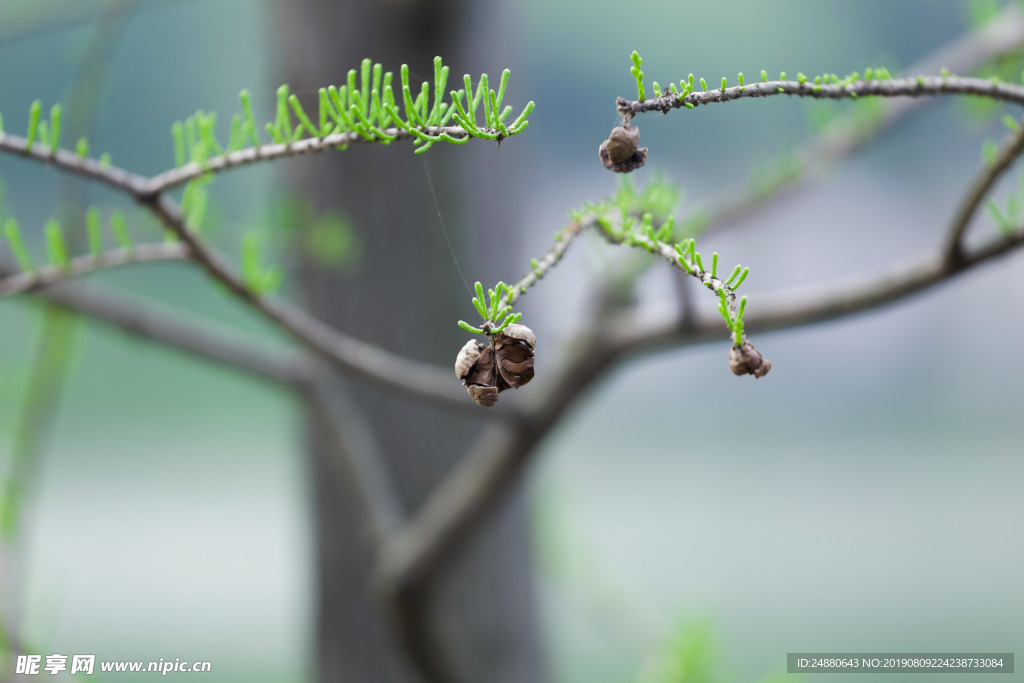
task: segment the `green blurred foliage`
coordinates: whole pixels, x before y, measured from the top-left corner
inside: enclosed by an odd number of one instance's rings
[[[299,195],[289,195],[276,201],[269,212],[272,231],[284,237],[284,246],[294,249],[319,267],[347,274],[356,272],[363,250],[363,241],[351,219],[344,212],[333,210],[321,213],[317,213],[307,198]]]

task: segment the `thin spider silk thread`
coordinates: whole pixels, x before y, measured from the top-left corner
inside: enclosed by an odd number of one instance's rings
[[[441,229],[454,263],[465,286],[470,295],[473,295],[473,291],[468,284],[468,282],[461,268],[451,241],[447,232],[429,169],[429,166],[426,159],[424,159],[424,166],[433,201]]]

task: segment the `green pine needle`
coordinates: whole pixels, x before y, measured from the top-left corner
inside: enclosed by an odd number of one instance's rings
[[[735,284],[731,288],[735,291],[742,283],[746,278],[749,272],[749,268],[744,268],[740,274],[739,278]]]
[[[69,253],[62,229],[58,221],[51,219],[46,223],[45,230],[45,235],[50,263],[59,267],[66,267],[70,260]]]
[[[172,124],[172,134],[174,141],[175,162],[178,167],[185,165],[186,161],[184,127],[180,121]]]
[[[38,99],[31,104],[30,110],[26,144],[26,150],[31,150],[37,137],[40,116],[42,104]]]
[[[239,97],[246,123],[247,131],[251,142],[254,147],[260,146],[260,142],[251,107],[251,97],[248,89],[244,89],[239,93]]]
[[[17,221],[13,218],[9,218],[4,225],[4,233],[10,247],[13,255],[21,270],[27,273],[34,273],[36,270],[36,266],[27,249],[23,240]]]
[[[62,122],[62,109],[60,105],[56,104],[51,108],[50,119],[50,141],[51,155],[55,155],[59,145]]]
[[[110,225],[116,241],[121,248],[126,249],[132,249],[134,245],[131,237],[128,231],[126,219],[124,213],[116,209],[111,215],[110,220]]]

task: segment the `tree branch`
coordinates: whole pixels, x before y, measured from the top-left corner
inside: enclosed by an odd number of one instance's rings
[[[40,143],[35,143],[31,149],[27,149],[27,139],[16,135],[0,132],[0,151],[50,165],[79,176],[99,181],[114,189],[131,195],[140,200],[149,196],[145,192],[147,178],[108,164],[102,164],[97,160],[86,157],[80,157],[76,154],[63,149],[54,150]]]
[[[195,322],[184,316],[160,308],[152,303],[142,304],[120,297],[114,293],[77,285],[72,288],[59,286],[34,294],[34,298],[89,317],[127,333],[252,375],[277,382],[289,387],[295,387],[307,377],[307,361],[298,354],[271,351],[254,345],[251,339],[215,330],[208,325]],[[0,276],[5,271],[0,266]]]
[[[586,221],[580,221],[574,219],[559,232],[555,242],[530,271],[508,290],[514,294],[511,300],[507,294],[500,299],[498,308],[501,309],[517,300],[551,270],[562,258],[575,238],[593,223],[593,219]]]
[[[1020,247],[1024,242],[1024,226],[1015,234],[995,240],[957,262],[949,262],[941,252],[912,265],[888,269],[843,285],[837,285],[827,289],[817,286],[801,293],[769,295],[758,301],[757,309],[746,316],[747,329],[753,333],[788,329],[847,317],[854,314],[888,305],[951,279],[984,263]],[[720,326],[715,319],[697,320],[684,327],[679,317],[668,312],[670,317],[658,316],[641,319],[634,315],[623,317],[610,325],[611,329],[618,330],[612,344],[626,353],[635,353],[666,346],[690,346],[719,340]]]
[[[72,259],[65,265],[51,265],[28,272],[22,272],[0,279],[0,296],[35,291],[78,276],[94,272],[101,269],[139,263],[188,259],[188,248],[179,243],[139,244],[128,248],[119,248],[95,255],[85,255]]]
[[[599,377],[604,367],[613,362],[615,351],[596,334],[563,369],[560,376],[520,420],[494,422],[486,429],[467,455],[431,494],[412,520],[390,538],[381,549],[375,573],[375,582],[393,623],[393,627],[429,681],[446,681],[443,654],[435,648],[424,650],[424,645],[432,642],[425,598],[432,580],[444,561],[486,520],[488,515],[518,483],[539,441],[583,392]]]
[[[762,193],[734,192],[708,208],[710,215],[705,224],[702,234],[734,225],[748,215],[761,210],[784,195],[781,190],[793,188],[806,178],[807,170],[833,163],[863,148],[875,138],[924,106],[928,101],[920,98],[899,98],[887,101],[881,117],[868,128],[852,113],[846,116],[798,152],[797,172],[789,174],[767,197]],[[907,73],[933,73],[945,67],[954,73],[968,73],[986,61],[1020,48],[1024,40],[1024,13],[1018,4],[1013,3],[980,29],[970,31],[955,41],[937,50],[908,68]]]
[[[175,234],[189,247],[193,259],[212,277],[223,284],[231,293],[330,363],[347,373],[426,401],[439,403],[467,411],[477,408],[459,388],[450,371],[382,350],[339,332],[301,309],[281,300],[258,295],[249,288],[218,253],[206,247],[195,233],[189,230],[177,209],[160,197],[142,202]]]
[[[726,304],[733,320],[737,317],[737,307],[735,290],[741,283],[731,284],[739,274],[741,282],[746,274],[737,266],[731,278],[727,281],[720,279],[717,272],[717,253],[713,257],[715,264],[710,271],[706,269],[699,253],[694,251],[695,261],[687,261],[679,247],[661,241],[654,235],[652,230],[650,235],[623,233],[616,233],[599,225],[603,237],[613,244],[639,247],[668,261],[669,265],[686,275],[694,278],[703,286],[715,293],[724,292]],[[688,240],[682,244],[694,245],[694,240]],[[737,338],[736,345],[740,344],[741,340]],[[744,335],[742,341],[746,342]]]
[[[288,143],[275,143],[247,148],[210,158],[201,165],[193,162],[166,171],[147,180],[142,189],[145,194],[155,195],[184,184],[189,181],[211,173],[216,173],[233,168],[261,162],[319,152],[351,144],[380,143],[378,139],[368,138],[354,131],[327,135],[323,137],[307,138]],[[416,129],[427,135],[433,136],[446,135],[457,140],[463,140],[474,137],[461,126],[426,126]],[[404,129],[391,127],[383,130],[386,135],[401,140],[417,139],[415,135]]]
[[[587,329],[603,331],[581,348],[549,390],[540,395],[540,402],[524,412],[518,421],[493,423],[469,454],[433,493],[408,525],[384,547],[378,567],[379,578],[392,595],[416,589],[429,580],[444,557],[469,534],[493,505],[516,483],[535,446],[572,403],[612,364],[625,355],[668,345],[690,345],[720,340],[721,324],[717,319],[701,321],[673,312],[671,323],[644,324],[633,314],[591,325]],[[782,298],[785,303],[760,302],[757,313],[746,316],[747,329],[756,332],[794,327],[839,318],[891,303],[938,284],[1024,244],[1024,228],[1016,234],[996,240],[957,263],[950,263],[940,254],[896,273],[877,274],[851,286],[836,287],[826,292],[817,287],[808,296]]]
[[[532,408],[524,412],[520,421],[493,423],[454,471],[438,486],[412,520],[383,547],[378,567],[379,579],[392,596],[415,590],[430,579],[443,559],[479,524],[487,512],[517,483],[537,443],[572,403],[614,363],[624,356],[666,345],[692,345],[720,340],[721,326],[717,321],[692,321],[677,315],[672,323],[644,324],[631,314],[587,328],[608,331],[589,340]],[[843,317],[891,303],[938,284],[1024,244],[1024,229],[1018,234],[995,241],[953,266],[939,255],[897,274],[877,275],[858,285],[815,291],[790,303],[759,305],[760,315],[749,314],[747,328],[757,332],[789,328]]]
[[[1000,147],[994,162],[986,164],[983,170],[975,179],[953,216],[944,248],[945,259],[952,264],[963,259],[963,239],[970,222],[978,208],[998,179],[1012,164],[1024,150],[1024,121],[1018,121],[1017,128],[1006,139]]]
[[[640,113],[655,111],[665,113],[674,109],[693,107],[741,99],[785,95],[825,99],[851,99],[871,96],[892,97],[954,94],[973,95],[1024,105],[1024,87],[985,79],[950,75],[909,78],[815,84],[810,80],[803,82],[786,80],[770,81],[690,93],[682,98],[672,93],[641,102],[617,98],[618,111],[628,118]]]
[[[255,294],[241,279],[224,259],[204,245],[196,235],[188,229],[176,207],[148,188],[146,179],[115,167],[104,166],[93,160],[79,157],[63,150],[52,152],[43,145],[34,145],[31,150],[26,150],[27,140],[16,136],[0,133],[0,150],[53,165],[63,170],[97,180],[130,195],[156,215],[189,249],[191,258],[232,293],[329,362],[348,373],[422,400],[446,405],[465,411],[475,411],[476,407],[459,388],[446,370],[381,350],[337,331],[291,304]]]
[[[378,580],[387,595],[397,602],[404,593],[416,591],[432,577],[442,559],[485,518],[486,514],[517,482],[536,445],[572,404],[602,373],[621,351],[609,344],[604,334],[593,334],[562,367],[559,376],[535,393],[531,404],[517,419],[492,423],[478,439],[467,455],[430,495],[412,519],[384,545],[380,554],[377,569]],[[587,329],[604,330],[609,311],[602,302],[592,324]]]

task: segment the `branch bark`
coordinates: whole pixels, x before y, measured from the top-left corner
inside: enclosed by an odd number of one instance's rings
[[[509,492],[517,483],[537,444],[581,394],[591,386],[622,352],[603,334],[594,334],[563,367],[558,377],[536,393],[534,401],[517,419],[494,423],[480,436],[468,454],[433,492],[409,523],[386,543],[381,552],[376,572],[382,589],[392,602],[400,602],[404,594],[415,592],[434,577],[441,563]],[[611,311],[602,305],[588,329],[602,330]]]
[[[30,272],[20,272],[0,279],[0,296],[30,292],[45,288],[72,278],[108,268],[140,263],[180,260],[188,258],[188,249],[183,245],[176,243],[159,243],[157,244],[143,244],[112,250],[96,255],[85,255],[72,259],[64,266],[56,265],[46,266]]]
[[[201,165],[193,162],[166,171],[147,180],[143,188],[144,193],[154,195],[179,186],[202,176],[256,163],[325,151],[352,144],[380,143],[377,139],[367,138],[352,131],[319,137],[308,138],[288,143],[275,143],[247,148],[211,158]],[[472,137],[464,128],[457,126],[424,126],[416,129],[429,136],[446,135],[458,140],[465,140]],[[389,128],[382,130],[386,135],[401,140],[416,139],[415,135],[401,128]]]
[[[994,162],[986,164],[982,171],[975,179],[955,212],[949,228],[944,248],[944,255],[947,262],[953,264],[964,259],[963,240],[967,229],[977,210],[996,182],[1020,155],[1024,149],[1024,120],[1017,122],[1017,129],[1010,134],[1000,147]]]
[[[347,373],[422,400],[443,404],[465,411],[478,411],[452,378],[453,372],[379,349],[335,330],[303,310],[284,301],[258,295],[249,288],[219,254],[206,246],[196,234],[189,230],[177,209],[166,200],[159,198],[143,202],[162,222],[188,246],[193,258],[211,277],[225,285],[232,294],[281,328],[322,358]]]
[[[72,173],[100,181],[115,189],[128,194],[148,209],[188,247],[191,257],[212,277],[226,286],[231,293],[293,336],[301,343],[343,371],[420,400],[446,405],[467,412],[477,408],[451,379],[451,373],[438,367],[384,351],[337,331],[290,303],[258,295],[249,289],[224,258],[204,244],[198,236],[188,228],[176,207],[158,193],[154,194],[147,186],[147,179],[115,167],[105,166],[89,158],[82,159],[64,150],[52,151],[40,144],[26,150],[27,140],[16,136],[0,133],[0,150],[56,166]]]
[[[921,291],[940,284],[1020,247],[1024,242],[1024,228],[1020,228],[1016,234],[995,240],[957,262],[949,262],[942,251],[915,264],[890,269],[860,278],[855,282],[826,288],[816,286],[803,292],[781,293],[760,298],[756,309],[745,316],[748,331],[756,333],[787,329],[838,319],[897,302]],[[625,353],[636,353],[667,346],[691,346],[720,340],[720,325],[717,319],[696,320],[685,326],[678,316],[665,317],[655,314],[650,317],[626,316],[613,323],[612,327],[621,331],[614,339],[613,344]]]
[[[658,346],[699,344],[721,338],[721,323],[718,319],[703,321],[676,309],[668,316],[672,323],[645,324],[633,314],[619,315],[615,321],[599,320],[586,329],[603,331],[589,337],[589,341],[537,403],[514,420],[491,425],[470,453],[432,494],[410,522],[383,547],[377,569],[378,580],[405,628],[414,628],[417,617],[415,605],[403,608],[403,595],[413,595],[431,582],[443,563],[486,517],[487,512],[515,487],[536,446],[566,410],[607,368],[628,354],[652,350]],[[758,312],[746,315],[747,331],[756,332],[793,327],[842,317],[891,303],[943,282],[1024,244],[1024,230],[992,242],[970,255],[954,261],[940,253],[913,266],[886,274],[877,274],[858,283],[795,297],[787,296],[780,304],[759,304]],[[924,79],[859,83],[846,86],[855,90],[862,87],[889,95],[982,90],[996,87],[990,81],[951,78],[939,81]],[[1017,138],[1024,135],[1018,132],[1004,148],[996,167],[985,172],[968,197],[964,221],[970,218],[982,197],[1019,152]],[[768,91],[750,93],[738,88],[700,95],[700,103],[773,93]],[[806,95],[806,84],[779,82],[759,85]],[[833,86],[831,91],[819,90],[812,96],[850,97],[843,86]],[[1007,99],[1020,102],[1024,90],[1015,86],[1002,91]],[[673,262],[676,256],[669,247],[657,253]],[[561,257],[560,253],[540,270],[539,277]],[[574,221],[574,237],[584,226]]]
[[[666,113],[674,109],[693,108],[703,105],[749,98],[769,97],[783,95],[840,100],[874,96],[887,97],[916,97],[951,94],[974,95],[1017,104],[1024,104],[1024,87],[985,79],[950,75],[946,76],[920,76],[913,78],[863,80],[847,83],[816,84],[809,80],[804,82],[785,80],[770,81],[690,93],[682,98],[672,94],[642,101],[630,101],[621,97],[617,99],[617,110],[629,119],[639,113],[654,112]]]
[[[710,213],[702,234],[733,226],[756,211],[763,210],[785,194],[783,190],[796,188],[807,175],[807,171],[837,162],[863,148],[873,140],[925,106],[929,100],[921,98],[899,98],[886,101],[885,110],[875,125],[866,130],[862,122],[850,114],[797,152],[799,172],[790,176],[768,196],[737,192],[733,192],[707,209]],[[986,61],[1006,54],[1021,47],[1024,42],[1024,12],[1018,4],[1012,3],[985,26],[966,33],[955,41],[942,47],[906,69],[906,73],[935,73],[944,67],[955,73],[969,73]]]
[[[308,373],[308,361],[300,354],[273,351],[259,347],[250,340],[239,335],[216,330],[208,324],[200,323],[151,303],[145,304],[135,302],[114,293],[80,285],[72,287],[59,286],[34,294],[34,298],[86,316],[136,337],[152,341],[174,350],[183,352],[293,389],[305,381]]]

